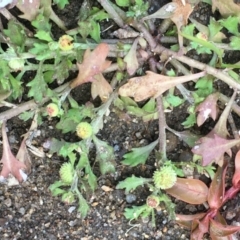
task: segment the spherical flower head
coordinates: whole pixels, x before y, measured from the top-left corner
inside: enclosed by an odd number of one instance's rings
[[[161,168],[161,169],[154,172],[153,179],[155,186],[156,187],[162,189],[168,189],[172,187],[176,183],[177,177],[176,173],[171,166],[165,166]]]
[[[59,113],[59,109],[58,105],[54,103],[51,103],[47,105],[46,110],[47,114],[51,117],[56,117]]]
[[[63,182],[69,185],[72,183],[74,174],[74,170],[71,164],[72,163],[64,163],[61,167],[59,171],[60,177]]]
[[[73,49],[73,42],[72,44],[73,38],[71,36],[67,35],[62,35],[64,36],[60,37],[59,42],[58,40],[59,48],[64,51],[68,51],[72,49]]]
[[[76,128],[77,135],[81,138],[83,139],[87,139],[87,138],[91,137],[93,132],[92,127],[88,122],[82,122],[78,124]]]
[[[158,196],[154,195],[150,195],[150,197],[149,195],[146,201],[147,206],[151,207],[152,208],[157,208],[159,205],[160,201]]]
[[[25,61],[22,59],[13,59],[9,61],[8,64],[11,69],[15,71],[21,71],[24,67]]]

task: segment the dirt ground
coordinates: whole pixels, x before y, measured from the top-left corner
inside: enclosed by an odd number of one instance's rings
[[[105,140],[114,147],[117,166],[117,171],[113,174],[98,177],[98,183],[99,187],[95,193],[87,197],[91,207],[89,214],[83,221],[77,211],[77,204],[69,205],[62,203],[60,199],[51,195],[49,187],[53,182],[59,179],[59,168],[65,160],[55,154],[51,155],[43,147],[45,142],[52,137],[69,141],[74,141],[77,137],[70,134],[62,135],[60,131],[54,129],[57,120],[45,118],[39,129],[40,136],[34,139],[33,143],[36,147],[44,149],[46,155],[43,159],[32,155],[32,171],[27,181],[17,186],[10,187],[3,184],[0,185],[0,239],[5,240],[61,240],[70,239],[93,240],[110,240],[159,239],[163,240],[190,239],[190,232],[182,228],[173,221],[168,220],[167,212],[164,208],[156,213],[156,227],[152,226],[151,219],[142,219],[130,222],[123,217],[124,208],[143,204],[148,194],[144,188],[139,188],[131,194],[125,194],[123,190],[114,189],[118,182],[132,175],[147,177],[151,177],[154,170],[154,154],[152,154],[146,164],[138,167],[132,168],[121,165],[122,156],[132,148],[147,145],[158,138],[158,121],[152,121],[144,124],[141,119],[128,115],[127,119],[113,107],[109,116],[105,118],[105,127],[98,135],[100,139]],[[168,157],[173,161],[177,161],[190,158],[192,153],[188,147],[179,141],[172,133],[168,133]],[[24,122],[14,117],[8,123],[8,135],[13,151],[18,149],[21,140],[21,136],[29,128],[30,122]],[[63,11],[56,11],[69,29],[74,28],[81,4],[78,0],[71,1]],[[240,225],[240,194],[236,198],[226,204],[223,209],[223,213],[229,224]],[[181,124],[187,116],[182,108],[176,108],[166,115],[168,125],[178,131],[184,130]],[[204,210],[203,205],[195,206],[173,199],[177,213],[196,213]],[[89,85],[73,91],[73,96],[81,105],[90,99]],[[195,14],[199,16],[210,12],[204,4]],[[213,126],[210,121],[201,131],[206,132]],[[63,31],[56,29],[56,39]],[[158,8],[168,1],[160,1]],[[84,98],[77,94],[84,91]],[[110,191],[104,190],[103,186],[109,187]],[[206,20],[210,17],[206,14]]]

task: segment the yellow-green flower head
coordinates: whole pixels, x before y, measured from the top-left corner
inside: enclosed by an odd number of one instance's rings
[[[74,174],[74,170],[71,164],[72,163],[64,163],[61,167],[59,172],[61,180],[65,183],[70,185],[72,183]]]
[[[151,207],[152,208],[157,208],[159,205],[160,201],[158,196],[154,195],[150,195],[150,197],[149,195],[146,201],[147,206]]]
[[[64,36],[60,37],[59,42],[58,40],[59,48],[64,51],[68,51],[72,49],[73,47],[73,42],[72,44],[73,38],[71,36],[67,35],[62,35]]]
[[[161,168],[161,169],[154,172],[153,179],[155,186],[156,187],[162,189],[166,189],[170,188],[176,183],[177,177],[176,173],[172,168],[171,166],[165,166]]]
[[[56,117],[59,113],[59,109],[58,105],[54,103],[51,103],[47,105],[46,110],[49,116],[52,117]]]
[[[77,135],[81,138],[83,139],[87,139],[87,138],[91,137],[93,132],[92,127],[88,122],[82,122],[78,124],[76,128]]]
[[[21,71],[24,67],[25,61],[22,59],[13,59],[9,61],[8,64],[11,69],[15,71]]]

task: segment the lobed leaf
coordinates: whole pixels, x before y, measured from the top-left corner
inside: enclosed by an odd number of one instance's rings
[[[124,160],[122,162],[123,164],[132,166],[133,167],[138,165],[139,164],[145,164],[146,161],[149,155],[153,149],[154,149],[158,142],[158,140],[157,140],[146,146],[138,148],[133,148],[131,152],[126,154],[123,156]]]
[[[219,136],[215,133],[214,132],[210,132],[210,134],[200,139],[200,144],[196,145],[192,148],[192,152],[195,154],[203,156],[202,157],[202,165],[205,166],[211,164],[212,162],[216,162],[217,164],[221,165],[225,152],[227,152],[231,157],[231,148],[236,145],[240,143],[240,139],[228,140]]]
[[[146,75],[129,79],[128,83],[124,84],[119,90],[119,94],[122,96],[129,97],[134,97],[135,102],[136,101],[141,101],[146,99],[152,97],[156,98],[157,97],[169,89],[177,85],[178,84],[197,79],[205,75],[205,72],[201,72],[196,74],[192,74],[184,76],[176,77],[172,77],[154,73],[150,71],[146,71]]]
[[[125,194],[127,194],[131,191],[135,190],[137,187],[142,186],[147,183],[153,180],[145,178],[139,177],[135,177],[137,176],[132,175],[132,177],[129,177],[124,180],[119,182],[116,187],[116,189],[125,189]]]

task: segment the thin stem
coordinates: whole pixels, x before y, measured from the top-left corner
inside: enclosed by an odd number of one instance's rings
[[[108,13],[110,16],[115,22],[118,26],[122,28],[124,27],[124,23],[121,17],[120,16],[109,1],[107,0],[98,0],[98,1],[102,6]]]
[[[142,33],[144,37],[148,42],[152,51],[155,54],[161,54],[163,53],[171,58],[174,58],[186,64],[191,67],[197,68],[197,69],[206,71],[206,73],[210,74],[223,81],[233,88],[240,90],[240,84],[238,83],[225,72],[225,71],[209,66],[208,65],[195,60],[185,56],[179,54],[164,47],[159,44],[157,44],[155,40],[146,27],[142,24],[137,22],[133,22],[132,25]]]
[[[165,116],[163,103],[161,94],[157,99],[157,106],[159,118],[159,152],[161,155],[161,159],[158,159],[157,166],[157,167],[161,167],[160,166],[162,162],[167,160],[166,149],[166,141],[167,143],[166,136],[166,121]]]

